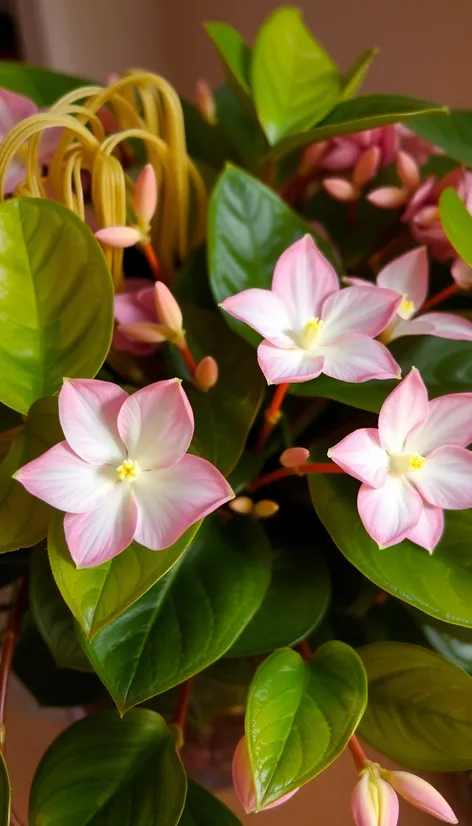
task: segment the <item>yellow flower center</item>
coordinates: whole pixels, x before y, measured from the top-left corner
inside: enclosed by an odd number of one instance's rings
[[[299,333],[298,338],[301,347],[308,350],[314,345],[320,334],[324,326],[324,322],[318,318],[313,318],[305,323],[303,330]]]
[[[414,471],[420,470],[424,465],[426,460],[423,456],[416,454],[399,453],[390,455],[390,464],[389,469],[391,474],[396,475],[402,475]]]
[[[416,308],[414,302],[410,300],[407,296],[404,296],[402,301],[397,311],[397,313],[402,319],[406,320],[410,318],[414,313]]]
[[[131,482],[135,480],[140,473],[140,469],[139,465],[135,460],[127,459],[121,465],[117,467],[116,471],[118,480],[122,482]]]

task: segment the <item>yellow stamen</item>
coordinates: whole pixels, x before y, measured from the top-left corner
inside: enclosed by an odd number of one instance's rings
[[[416,308],[414,302],[405,295],[397,311],[398,315],[405,320],[409,319],[414,313]]]
[[[418,454],[414,454],[410,457],[409,464],[409,470],[418,470],[422,468],[425,463],[425,457]]]
[[[313,318],[306,322],[302,331],[299,335],[299,342],[303,348],[308,349],[314,344],[324,326],[324,322],[318,318]]]
[[[127,459],[116,469],[117,475],[118,480],[123,482],[127,481],[128,482],[134,481],[140,473],[140,469],[138,463],[134,460]]]

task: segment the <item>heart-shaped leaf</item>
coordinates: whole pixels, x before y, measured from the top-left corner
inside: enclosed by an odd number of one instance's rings
[[[90,228],[69,210],[54,201],[34,198],[22,198],[8,201],[0,205],[0,364],[1,375],[0,400],[17,411],[26,413],[34,401],[47,394],[53,394],[60,389],[64,377],[92,377],[97,373],[109,350],[113,327],[113,289],[111,277],[102,251]]]
[[[11,791],[11,788],[7,768],[4,757],[0,753],[0,826],[10,826]]]
[[[247,95],[251,95],[250,84],[250,73],[251,51],[240,34],[236,29],[226,23],[216,22],[207,22],[204,27],[207,33],[216,47],[230,78],[234,80],[237,84]]]
[[[360,732],[370,744],[398,762],[414,769],[440,771],[458,771],[472,769],[472,678],[458,667],[437,654],[421,647],[393,642],[379,642],[358,649],[368,676],[368,705],[360,725]]]
[[[57,398],[45,397],[32,404],[25,427],[14,439],[7,455],[0,466],[0,554],[26,547],[31,547],[46,537],[52,510],[47,504],[35,498],[16,480],[11,477],[21,466],[36,458],[63,438],[58,416]]]
[[[109,711],[83,719],[66,730],[49,748],[41,761],[33,781],[30,800],[29,826],[42,826],[54,823],[65,823],[69,826],[110,826],[127,822],[137,826],[147,826],[157,823],[161,826],[176,826],[180,819],[186,796],[186,775],[175,747],[175,739],[162,717],[151,710],[135,710],[122,721],[116,712]]]
[[[467,166],[472,166],[472,110],[452,110],[446,118],[434,113],[414,120],[409,126],[416,134],[444,150],[448,156]]]
[[[194,781],[189,779],[187,795],[185,806],[182,816],[179,822],[179,826],[241,826],[240,820],[217,798],[206,789]]]
[[[341,100],[347,100],[353,97],[363,83],[371,65],[378,52],[378,48],[372,48],[363,52],[350,68],[346,74],[342,77],[342,89]]]
[[[449,241],[461,258],[465,260],[472,267],[472,216],[468,211],[466,206],[457,193],[453,188],[449,188],[442,192],[440,200],[440,214],[442,227]]]
[[[334,108],[341,94],[341,80],[337,67],[328,54],[316,41],[304,25],[300,11],[292,7],[284,7],[277,10],[265,20],[258,33],[253,52],[251,75],[254,101],[260,122],[271,145],[275,144],[286,136],[309,128],[321,120]]]
[[[270,550],[264,533],[255,520],[236,519],[221,527],[216,516],[206,520],[194,542],[180,561],[159,582],[124,613],[104,629],[89,643],[83,638],[84,648],[95,670],[106,686],[121,712],[171,688],[204,669],[227,651],[260,606],[270,580]]]
[[[55,580],[64,600],[87,636],[91,638],[126,610],[153,586],[177,562],[193,539],[201,523],[192,526],[169,548],[158,552],[152,551],[134,542],[122,553],[111,560],[98,566],[84,569],[77,569],[71,557],[65,540],[62,514],[55,513],[51,522],[48,538],[49,559]]]
[[[359,657],[353,649],[341,642],[329,642],[320,647],[310,662],[306,662],[292,649],[282,649],[274,653],[259,666],[249,690],[245,727],[256,792],[256,810],[259,810],[310,780],[326,768],[343,750],[355,730],[364,711],[367,699],[367,684],[365,672]]]
[[[19,62],[0,61],[0,87],[5,89],[22,94],[32,99],[38,106],[43,107],[52,105],[63,95],[81,86],[90,85],[90,81],[74,76],[50,71],[42,68],[29,66]]]
[[[414,617],[417,623],[428,643],[435,651],[472,675],[472,632],[470,628],[454,627],[419,613]]]

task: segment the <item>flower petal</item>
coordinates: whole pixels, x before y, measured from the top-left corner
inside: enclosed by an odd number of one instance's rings
[[[379,826],[378,809],[378,797],[375,790],[371,788],[372,784],[369,777],[369,773],[365,772],[355,786],[351,798],[351,810],[355,826]]]
[[[125,291],[115,295],[114,306],[116,321],[120,324],[127,324],[139,322],[157,322],[157,318],[154,297],[154,286],[152,285],[143,287],[143,284],[151,284],[147,280],[141,279],[132,279],[138,282],[139,286],[135,289],[131,287]]]
[[[71,379],[65,381],[59,394],[59,416],[62,428],[68,443],[78,456],[94,465],[109,464],[116,466],[126,457],[126,452],[117,427],[117,419],[120,408],[129,396],[121,387],[110,382],[90,379]]]
[[[323,372],[330,377],[347,382],[362,382],[373,379],[398,379],[400,375],[400,368],[387,348],[379,342],[361,335],[351,334],[343,337],[328,346],[319,346],[319,354],[325,357]]]
[[[451,274],[456,284],[462,289],[472,289],[472,268],[464,261],[458,258],[451,267]]]
[[[431,554],[440,540],[444,529],[444,513],[442,509],[433,507],[424,503],[422,514],[416,526],[406,534],[406,538],[424,548]]]
[[[77,513],[86,512],[101,506],[110,494],[116,482],[116,470],[108,465],[100,466],[90,464],[84,461],[73,452],[66,442],[61,442],[36,459],[19,469],[14,476],[31,494],[62,511]]]
[[[302,329],[307,321],[320,316],[323,302],[330,294],[339,290],[339,282],[334,268],[316,246],[310,234],[305,236],[290,246],[280,257],[275,268],[272,285],[272,291],[281,298],[288,309],[291,317],[291,327],[295,329]],[[264,334],[265,338],[272,340],[269,335]]]
[[[10,163],[6,172],[4,190],[5,188],[5,194],[12,194],[16,188],[26,177],[26,166],[20,161],[13,159]]]
[[[399,477],[388,476],[385,485],[381,488],[373,488],[365,484],[361,485],[357,500],[359,515],[367,532],[382,549],[401,542],[420,519],[423,507],[421,496],[406,480]]]
[[[377,781],[379,809],[379,817],[378,826],[397,826],[399,815],[399,803],[398,798],[393,788],[385,781],[380,778]]]
[[[286,347],[293,346],[293,341],[286,333],[292,326],[288,309],[281,297],[274,292],[257,288],[253,288],[241,292],[224,300],[220,306],[232,316],[247,324],[275,345]]]
[[[368,201],[379,208],[390,209],[394,209],[405,204],[408,200],[408,191],[403,188],[395,186],[383,186],[373,190],[366,196]]]
[[[368,287],[372,288],[374,286],[371,281],[361,278],[353,276],[345,276],[341,279],[343,283],[349,286]]]
[[[67,544],[72,557],[77,567],[83,568],[96,566],[113,558],[127,548],[132,542],[137,522],[137,508],[130,483],[116,483],[112,493],[100,507],[87,513],[66,513],[64,520],[64,527]]]
[[[382,446],[391,453],[402,453],[408,434],[416,427],[422,426],[426,421],[429,414],[428,397],[426,388],[419,372],[414,367],[409,373],[385,400],[379,415],[379,435]]]
[[[439,397],[429,402],[429,414],[426,422],[411,432],[406,443],[406,452],[417,453],[424,456],[436,448],[446,445],[455,445],[461,447],[467,447],[472,441],[472,393],[458,393]]]
[[[440,312],[430,312],[419,317],[418,321],[427,324],[429,328],[427,334],[451,340],[457,340],[472,341],[472,323],[466,319],[452,313]]]
[[[141,474],[135,482],[133,487],[138,507],[138,523],[135,535],[135,539],[146,547],[156,551],[166,548],[173,544],[188,527],[234,497],[233,491],[220,472],[209,462],[199,457],[187,454],[171,467],[154,470]]]
[[[313,379],[321,374],[324,364],[324,358],[319,356],[313,356],[300,348],[284,349],[276,347],[266,340],[259,345],[257,353],[259,366],[269,384],[288,383],[299,383]]]
[[[95,233],[95,237],[103,244],[118,248],[128,248],[142,241],[142,233],[136,228],[124,226],[111,226],[99,230]]]
[[[341,290],[327,298],[323,305],[322,316],[324,327],[322,335],[322,345],[332,343],[342,336],[352,333],[356,333],[371,337],[379,335],[394,317],[401,302],[401,296],[396,292],[382,289],[376,286],[365,287],[353,286]]]
[[[385,771],[382,773],[386,780],[393,788],[398,793],[408,802],[417,808],[447,823],[457,824],[458,820],[450,806],[441,794],[430,784],[422,778],[407,772],[401,771]]]
[[[433,334],[432,329],[432,325],[425,321],[426,316],[421,316],[417,318],[403,319],[397,316],[382,335],[382,339],[385,343],[390,342],[399,338],[412,335],[424,335]]]
[[[143,388],[127,398],[118,415],[118,430],[128,452],[129,458],[137,462],[142,470],[167,467],[176,463],[185,453],[193,436],[194,426],[193,413],[179,378],[154,383]]]
[[[38,107],[34,102],[24,95],[9,91],[5,89],[0,89],[0,138],[2,138],[18,123],[22,120],[35,114],[38,112]]]
[[[338,443],[328,450],[328,456],[349,474],[359,480],[373,487],[382,487],[385,483],[387,476],[389,464],[389,457],[385,450],[381,447],[377,428],[362,428],[351,433]]]
[[[417,312],[424,302],[428,293],[429,267],[426,247],[423,246],[412,250],[392,261],[380,271],[377,277],[377,286],[398,292],[414,303],[415,308]]]
[[[433,506],[446,509],[460,510],[472,507],[472,453],[464,448],[455,446],[442,446],[429,453],[422,468],[409,474],[411,480],[424,498]]]

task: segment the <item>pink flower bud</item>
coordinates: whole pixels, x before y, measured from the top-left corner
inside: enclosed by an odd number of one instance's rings
[[[421,181],[420,171],[417,163],[407,152],[400,150],[397,155],[396,165],[397,173],[404,187],[411,192],[417,189]]]
[[[378,207],[386,209],[393,209],[403,205],[408,201],[408,191],[402,188],[394,186],[385,186],[372,190],[367,196],[367,200],[371,203]]]
[[[380,165],[381,159],[381,149],[377,146],[372,146],[363,153],[355,165],[353,173],[353,183],[356,188],[360,188],[374,178]]]
[[[447,823],[453,824],[457,824],[458,820],[448,803],[436,789],[425,780],[410,773],[402,771],[392,771],[382,770],[382,776],[393,788],[398,793],[408,802],[417,808]]]
[[[143,240],[142,233],[136,228],[124,226],[112,226],[98,230],[94,236],[103,244],[114,247],[121,248],[125,248],[133,246]]]
[[[234,754],[232,767],[234,788],[237,796],[240,802],[247,814],[256,811],[256,797],[249,756],[246,738],[243,737],[238,744]],[[280,798],[280,799],[266,806],[260,807],[259,811],[271,809],[281,805],[292,797],[299,790],[297,789]]]
[[[279,457],[280,464],[287,468],[294,468],[306,462],[309,458],[309,450],[302,447],[293,447],[285,450]]]
[[[254,505],[253,512],[253,517],[260,519],[265,519],[270,518],[276,514],[279,510],[279,505],[272,500],[261,500]]]
[[[435,223],[435,222],[439,221],[439,210],[437,206],[425,206],[417,212],[412,221],[422,227],[428,227]]]
[[[132,323],[118,325],[117,331],[132,341],[153,344],[159,343],[168,340],[166,328],[161,325],[155,324],[151,322],[136,322]]]
[[[460,289],[468,290],[472,290],[472,268],[464,261],[460,259],[457,259],[452,266],[451,270],[451,274],[455,282]]]
[[[378,775],[378,771],[373,765],[373,770],[369,769],[364,771],[354,789],[351,799],[351,809],[355,826],[398,826],[399,805],[397,795],[391,786]]]
[[[174,332],[179,339],[184,337],[182,314],[178,303],[166,285],[162,282],[156,282],[154,289],[155,291],[155,301],[157,314],[159,319],[165,327]]]
[[[195,378],[201,390],[207,391],[214,387],[218,379],[218,366],[216,360],[210,356],[206,356],[201,360],[197,366],[195,374]]]
[[[195,96],[195,104],[200,113],[206,121],[212,125],[217,123],[216,107],[213,94],[209,85],[205,79],[199,78],[196,83]]]
[[[253,507],[253,501],[250,497],[244,496],[239,496],[234,499],[228,503],[228,507],[235,513],[242,515],[248,515],[252,513]]]
[[[303,153],[297,170],[300,175],[304,177],[308,177],[315,172],[328,146],[328,141],[323,141],[318,143],[312,144],[305,149]]]
[[[148,227],[155,213],[157,205],[157,183],[155,171],[152,165],[148,163],[139,174],[136,180],[135,185],[133,201],[134,208],[138,221],[146,227]]]
[[[322,181],[322,184],[326,191],[334,198],[340,201],[346,202],[358,200],[359,195],[359,191],[348,181],[342,178],[327,178]]]

